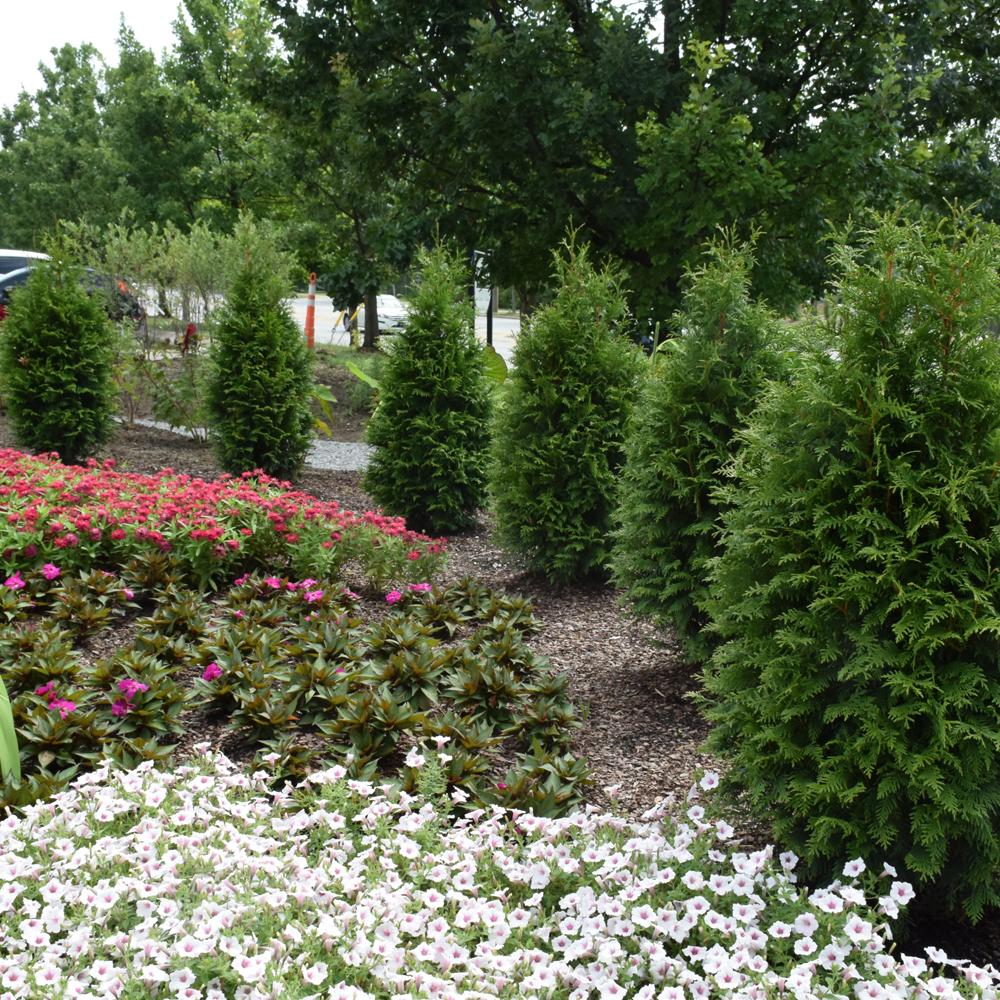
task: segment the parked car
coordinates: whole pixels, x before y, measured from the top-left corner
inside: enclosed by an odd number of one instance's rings
[[[87,289],[89,295],[93,295],[95,291],[99,291],[107,297],[107,310],[110,318],[118,322],[126,317],[137,321],[142,318],[143,311],[140,304],[124,282],[118,281],[116,287],[107,295],[106,286],[107,279],[91,268],[86,268],[82,281]],[[0,274],[0,304],[5,306],[9,304],[13,290],[26,283],[33,267],[25,265],[5,274]],[[37,258],[45,255],[33,255]]]
[[[32,266],[33,261],[49,259],[47,255],[41,253],[7,249],[0,249],[0,276],[4,276],[13,271]]]
[[[409,306],[394,295],[389,294],[376,296],[376,308],[379,332],[383,334],[392,334],[397,332],[405,326],[409,311]],[[357,314],[355,321],[359,330],[364,330],[365,322],[365,309],[363,304]],[[342,321],[345,328],[349,328],[351,324],[351,314],[345,310]]]

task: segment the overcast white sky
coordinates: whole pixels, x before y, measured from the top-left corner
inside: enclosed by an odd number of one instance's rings
[[[116,38],[122,12],[142,44],[158,53],[173,42],[171,22],[177,19],[178,0],[73,0],[47,0],[38,6],[25,0],[4,0],[0,5],[2,11],[3,41],[0,51],[0,106],[12,106],[23,85],[32,94],[43,85],[37,68],[40,61],[51,64],[50,49],[69,43],[76,45],[86,42],[92,43],[110,64],[117,64]]]

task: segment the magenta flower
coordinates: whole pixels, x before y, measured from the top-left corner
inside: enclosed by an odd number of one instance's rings
[[[393,604],[397,602],[401,599],[403,595],[398,591],[394,590],[387,594],[385,599],[388,604]]]
[[[273,589],[281,589],[281,581],[277,577],[271,576],[273,577],[265,578],[263,582],[269,586]]]
[[[202,675],[202,679],[208,682],[211,682],[221,676],[223,672],[217,664],[213,662],[207,665]]]
[[[35,689],[34,693],[41,696],[51,694],[55,687],[55,681],[51,681]]]
[[[140,691],[144,692],[148,690],[148,686],[130,678],[126,678],[119,682],[119,690],[124,694],[126,699],[130,700],[132,696]]]
[[[415,592],[423,592],[430,591],[433,586],[429,583],[425,582],[425,583],[408,584],[408,589]]]
[[[51,563],[44,564],[42,571],[42,575],[48,580],[52,580],[58,577],[61,572],[60,568]]]
[[[122,698],[113,702],[111,711],[116,717],[122,717],[127,714],[131,703],[126,699]]]
[[[50,710],[58,710],[61,718],[65,719],[68,714],[75,710],[76,706],[74,702],[61,699],[53,699],[48,706]]]
[[[5,586],[11,589],[19,589],[24,587],[25,583],[20,576],[20,571],[17,571],[5,581]]]
[[[314,591],[307,591],[305,594],[305,598],[307,602],[313,602],[321,600],[323,597],[323,590],[316,590]]]

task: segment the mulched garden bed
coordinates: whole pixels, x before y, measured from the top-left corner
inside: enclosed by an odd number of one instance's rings
[[[613,587],[592,582],[558,589],[530,575],[492,543],[490,518],[482,513],[474,530],[449,537],[448,581],[472,575],[491,587],[530,597],[543,628],[530,639],[531,648],[570,675],[570,695],[580,707],[581,729],[572,742],[571,753],[586,759],[594,771],[595,784],[586,795],[597,806],[612,807],[607,788],[617,786],[616,809],[634,818],[669,794],[686,794],[696,769],[715,766],[699,749],[709,729],[686,696],[698,686],[697,672],[685,663],[674,636],[625,615]],[[165,468],[210,480],[221,473],[208,447],[168,432],[145,427],[121,425],[98,459],[113,458],[124,472],[153,473]],[[922,955],[925,944],[944,948],[950,956],[1000,968],[1000,915],[990,914],[974,929],[927,914],[919,916],[905,952]],[[362,488],[360,473],[307,469],[293,487],[354,512],[375,507]],[[217,725],[193,717],[184,719],[191,729],[178,751],[206,739],[232,757],[249,755],[238,736]],[[127,624],[92,640],[83,654],[101,658],[130,640]],[[368,620],[385,607],[380,595],[364,595],[362,618]],[[0,447],[16,447],[5,416],[0,416]],[[748,841],[766,840],[767,830],[745,824]]]

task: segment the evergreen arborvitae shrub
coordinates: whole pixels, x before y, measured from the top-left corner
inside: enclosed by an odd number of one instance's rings
[[[552,581],[561,585],[606,566],[610,552],[618,475],[624,461],[624,433],[643,368],[642,355],[618,330],[626,315],[626,304],[615,274],[594,269],[585,247],[576,247],[572,238],[564,244],[566,254],[555,253],[558,288],[554,301],[539,311],[517,339],[506,391],[495,422],[490,481],[500,543],[510,550],[524,553],[532,569],[546,575]]]
[[[711,634],[702,631],[709,617],[698,605],[706,599],[708,563],[718,554],[719,510],[712,491],[721,484],[720,472],[739,448],[738,430],[743,426],[768,379],[780,376],[784,366],[778,351],[779,326],[775,317],[749,297],[749,272],[753,265],[752,248],[721,240],[710,245],[708,262],[689,275],[691,285],[673,322],[675,339],[669,340],[653,373],[646,381],[632,417],[626,444],[627,459],[621,483],[612,570],[634,612],[654,618],[660,626],[674,625],[692,662],[704,661],[711,653]]]
[[[17,441],[34,452],[57,452],[63,462],[72,464],[93,453],[110,439],[113,427],[112,347],[113,330],[99,295],[88,296],[81,269],[54,260],[36,266],[25,285],[14,291],[7,318],[0,328],[0,382]]]
[[[958,905],[974,920],[1000,900],[1000,421],[1000,361],[997,342],[987,329],[1000,310],[998,229],[960,215],[939,227],[880,217],[854,248],[843,235],[836,250],[842,300],[828,329],[830,353],[805,364],[792,385],[773,384],[749,422],[746,448],[735,461],[736,485],[728,491],[722,554],[713,572],[711,612],[723,640],[706,669],[706,707],[715,727],[708,746],[731,762],[730,786],[746,793],[750,805],[773,818],[775,837],[805,858],[818,878],[858,855],[879,865],[884,861],[924,889],[933,905]]]
[[[421,276],[404,331],[396,335],[380,379],[379,404],[368,425],[367,440],[377,448],[365,477],[365,488],[388,513],[404,516],[410,527],[435,534],[469,527],[486,500],[486,465],[492,409],[491,385],[483,375],[483,348],[475,338],[473,305],[467,300],[465,267],[444,246],[438,246],[420,254]]]
[[[279,479],[289,479],[300,471],[312,440],[311,390],[314,359],[284,301],[290,289],[269,234],[244,218],[233,241],[234,260],[225,304],[217,311],[205,405],[210,419],[212,444],[220,466],[228,473],[238,474],[259,469]]]

